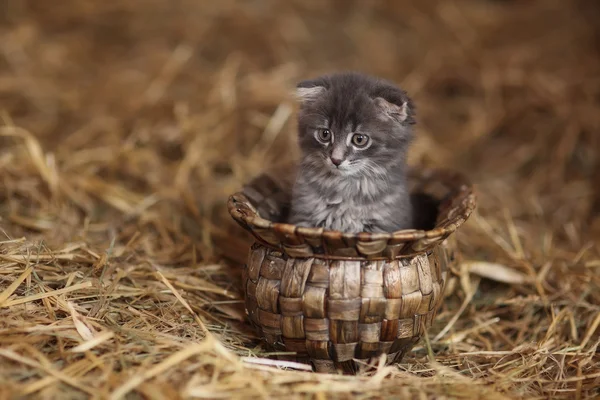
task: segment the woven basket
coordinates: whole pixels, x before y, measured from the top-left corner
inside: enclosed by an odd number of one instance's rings
[[[475,197],[470,183],[460,174],[442,170],[410,170],[409,180],[420,230],[404,230],[388,234],[374,233],[351,234],[314,228],[304,228],[284,223],[290,202],[289,192],[267,175],[258,176],[240,192],[230,196],[228,203],[229,214],[255,237],[243,274],[246,310],[251,323],[256,326],[270,351],[292,353],[279,358],[312,364],[317,372],[332,372],[336,370],[352,373],[363,363],[383,353],[388,354],[387,362],[400,362],[431,325],[442,300],[448,264],[453,258],[449,236],[465,222],[475,207]]]

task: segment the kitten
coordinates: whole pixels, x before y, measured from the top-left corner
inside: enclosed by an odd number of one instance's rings
[[[302,156],[293,190],[290,218],[289,223],[306,227],[319,227],[351,233],[366,232],[390,232],[413,227],[412,209],[407,185],[406,170],[407,150],[413,138],[414,108],[411,100],[403,90],[384,80],[358,73],[348,72],[324,76],[298,83],[296,92],[301,104],[298,120],[298,138]]]

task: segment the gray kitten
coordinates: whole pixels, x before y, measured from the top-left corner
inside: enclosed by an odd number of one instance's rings
[[[349,72],[324,76],[297,84],[297,95],[301,103],[298,125],[299,142],[302,158],[294,186],[289,222],[298,226],[319,227],[351,233],[366,232],[388,232],[413,228],[412,207],[407,187],[406,168],[407,150],[413,138],[414,108],[411,100],[403,90],[384,80],[358,73]]]

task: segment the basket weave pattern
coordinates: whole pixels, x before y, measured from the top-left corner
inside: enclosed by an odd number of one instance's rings
[[[428,230],[405,230],[388,234],[370,233],[351,234],[314,228],[303,228],[275,221],[282,218],[282,210],[289,201],[288,195],[264,174],[251,182],[243,191],[232,196],[228,202],[230,214],[243,227],[254,235],[256,242],[251,248],[243,274],[246,311],[251,322],[258,328],[270,350],[296,353],[282,358],[311,363],[319,372],[331,372],[338,369],[352,373],[358,366],[355,360],[366,361],[383,353],[388,354],[388,362],[399,362],[431,325],[442,300],[451,247],[447,239],[469,216],[476,204],[470,185],[459,175],[441,171],[422,171],[411,175],[411,191],[431,195],[438,203],[434,229]]]
[[[423,330],[430,327],[442,298],[446,271],[446,257],[443,251],[436,249],[431,254],[388,261],[383,260],[370,262],[350,260],[340,260],[330,261],[318,258],[299,259],[282,257],[282,253],[256,243],[251,250],[244,278],[246,286],[246,307],[251,321],[262,330],[264,339],[273,349],[297,352],[297,359],[310,358],[318,371],[330,371],[340,367],[345,370],[354,367],[341,364],[355,358],[365,360],[386,352],[391,360],[400,360],[404,355],[422,336]]]

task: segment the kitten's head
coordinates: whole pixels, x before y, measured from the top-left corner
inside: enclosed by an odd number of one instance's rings
[[[361,176],[372,174],[378,175],[385,174],[390,167],[404,165],[407,149],[413,137],[411,126],[414,122],[414,108],[411,100],[403,90],[384,80],[357,73],[340,73],[301,82],[297,85],[296,93],[301,105],[298,122],[299,142],[304,158],[304,165],[323,171],[341,176]]]

